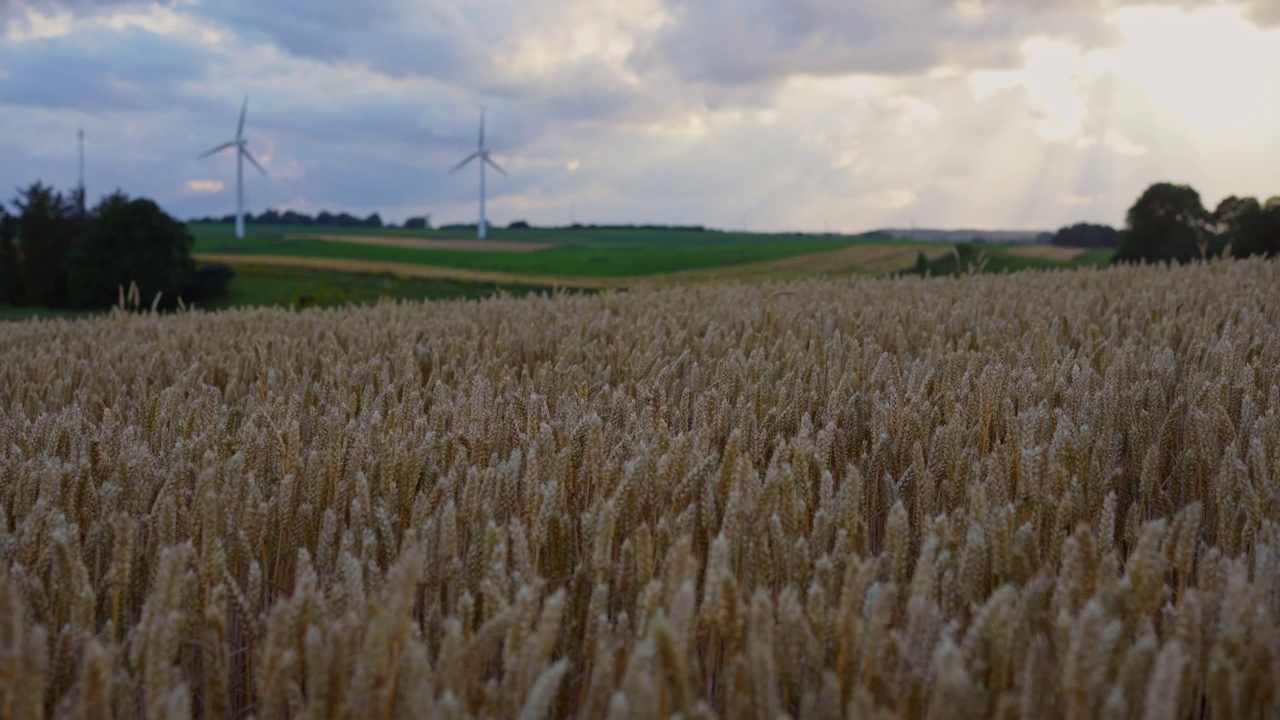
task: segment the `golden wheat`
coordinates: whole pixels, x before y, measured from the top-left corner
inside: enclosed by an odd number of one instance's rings
[[[148,313],[0,325],[0,717],[398,718],[403,717],[1069,717],[1280,717],[1280,271],[1253,259],[1181,267],[932,279],[817,281],[333,310]]]

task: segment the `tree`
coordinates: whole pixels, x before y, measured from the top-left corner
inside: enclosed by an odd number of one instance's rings
[[[19,251],[22,258],[23,289],[22,300],[24,304],[57,307],[65,304],[68,294],[68,256],[76,230],[76,209],[69,198],[37,181],[24,190],[20,189],[14,203],[20,211],[17,229]]]
[[[195,273],[191,250],[194,240],[184,225],[162,211],[153,201],[146,199],[130,199],[122,193],[117,192],[104,198],[93,210],[93,221],[85,241],[77,251],[71,264],[72,298],[76,305],[88,307],[108,306],[118,298],[118,288],[135,282],[145,303],[149,303],[157,292],[162,293],[162,306],[172,306],[180,293],[191,281]]]
[[[1215,238],[1211,230],[1211,217],[1203,206],[1198,193],[1189,186],[1166,183],[1158,183],[1149,187],[1129,210],[1127,216],[1127,232],[1112,262],[1173,261],[1182,263],[1215,254]]]
[[[370,215],[364,220],[364,225],[374,228],[383,228],[383,222],[379,214],[375,212]]]
[[[1049,243],[1053,245],[1086,248],[1115,248],[1121,246],[1121,233],[1110,226],[1082,223],[1070,226],[1062,228],[1052,235]]]
[[[1269,257],[1273,257],[1280,254],[1280,196],[1268,198],[1264,205],[1259,219],[1257,232],[1261,247],[1261,251]]]
[[[14,304],[21,302],[23,293],[21,258],[16,243],[18,219],[8,213],[2,204],[0,204],[0,302]]]
[[[203,264],[197,268],[185,286],[181,289],[181,296],[186,303],[202,302],[224,296],[235,274],[233,269],[229,266],[224,264]]]
[[[403,225],[404,229],[419,229],[421,230],[430,229],[430,215],[425,216],[420,216],[410,217],[406,219]]]
[[[1231,196],[1221,201],[1212,215],[1212,223],[1218,242],[1224,249],[1229,246],[1234,257],[1242,258],[1263,252],[1260,234],[1262,215],[1262,206],[1256,199]]]
[[[308,215],[291,210],[288,210],[283,213],[281,221],[283,225],[305,226],[315,224],[315,219]]]

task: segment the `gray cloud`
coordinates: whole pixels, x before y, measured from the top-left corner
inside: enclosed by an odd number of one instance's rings
[[[1136,5],[1160,5],[1188,10],[1222,6],[1222,0],[882,0],[666,0],[674,20],[636,54],[634,64],[645,71],[668,65],[685,81],[732,85],[778,81],[795,76],[836,76],[854,74],[905,76],[947,65],[968,70],[1011,68],[1021,64],[1020,45],[1030,37],[1045,36],[1088,48],[1105,48],[1120,39],[1103,21],[1104,10]],[[1280,4],[1272,0],[1228,0],[1261,24],[1280,24]]]
[[[967,14],[952,0],[900,0],[851,3],[840,0],[669,0],[668,6],[675,18],[636,58],[638,66],[672,65],[687,80],[729,84],[745,84],[780,80],[795,75],[837,76],[851,73],[894,76],[918,73],[947,63],[971,69],[1012,67],[1019,61],[1018,45],[1029,36],[1039,33],[1097,41],[1107,36],[1097,12],[1085,12],[1090,2],[985,3],[980,13]]]
[[[134,28],[118,31],[102,31],[48,38],[31,42],[0,45],[0,67],[6,71],[0,81],[0,102],[13,105],[71,108],[88,112],[112,109],[146,109],[167,105],[182,84],[201,77],[211,56],[200,48]]]
[[[248,134],[253,152],[266,162],[272,177],[246,179],[251,208],[282,206],[381,213],[388,220],[429,211],[437,221],[471,221],[477,185],[471,168],[450,177],[446,169],[473,148],[478,110],[488,107],[490,146],[512,177],[491,179],[491,213],[496,221],[566,222],[571,203],[587,222],[676,222],[761,228],[866,228],[891,224],[1051,224],[1083,219],[1117,222],[1143,184],[1166,176],[1196,181],[1193,135],[1118,79],[1096,78],[1065,91],[1084,104],[1077,138],[1046,140],[1039,131],[1044,105],[1021,86],[1004,86],[976,100],[966,70],[1023,67],[1025,39],[1046,35],[1086,49],[1115,43],[1098,0],[974,0],[975,14],[951,0],[667,0],[671,23],[649,26],[631,6],[587,0],[487,0],[481,3],[381,0],[359,5],[329,0],[209,0],[171,4],[176,30],[160,20],[119,30],[105,21],[117,8],[108,0],[74,0],[61,5],[92,21],[74,23],[67,36],[0,44],[0,188],[41,177],[65,187],[75,175],[74,128],[84,124],[90,136],[90,195],[112,186],[153,197],[178,216],[221,215],[233,210],[231,156],[197,161],[195,154],[229,137],[243,93],[250,93]],[[1273,0],[1240,1],[1258,24],[1280,12]],[[1147,155],[1124,155],[1103,140],[1114,134],[1151,149]],[[1252,162],[1228,146],[1206,142],[1199,152],[1230,157],[1236,169]],[[227,187],[210,195],[183,188],[193,179],[218,179]],[[925,71],[941,66],[960,71],[934,77]],[[876,75],[875,83],[861,85],[849,75]],[[1261,170],[1240,177],[1263,184]],[[137,2],[129,12],[152,12]]]
[[[1252,21],[1259,26],[1268,28],[1280,26],[1280,3],[1273,0],[1254,0],[1248,7],[1248,14]]]
[[[33,11],[46,13],[59,10],[68,11],[78,14],[88,14],[98,11],[130,6],[141,6],[149,4],[160,5],[171,5],[176,0],[0,0],[0,22],[12,20],[24,16],[27,11]]]

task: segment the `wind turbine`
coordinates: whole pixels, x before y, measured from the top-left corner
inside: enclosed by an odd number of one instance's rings
[[[199,158],[205,158],[230,148],[237,148],[237,204],[235,233],[237,238],[244,238],[244,216],[243,212],[244,200],[243,171],[243,160],[247,159],[255,167],[266,177],[267,172],[253,157],[247,149],[247,140],[243,137],[243,133],[246,117],[248,96],[246,95],[243,103],[235,138],[216,147],[200,155]]]
[[[484,122],[485,116],[482,110],[479,128],[479,133],[477,149],[450,169],[450,174],[455,173],[473,160],[479,160],[480,183],[479,188],[479,212],[478,239],[485,239],[487,235],[487,228],[485,210],[485,165],[487,164],[507,178],[507,173],[497,164],[491,158],[488,150],[485,146]]]

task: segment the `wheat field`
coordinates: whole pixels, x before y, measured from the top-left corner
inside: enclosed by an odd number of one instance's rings
[[[0,718],[781,718],[1271,718],[1280,716],[1280,490],[1280,273],[1274,263],[1249,262],[933,279],[811,281],[329,310],[143,314],[0,325]]]

